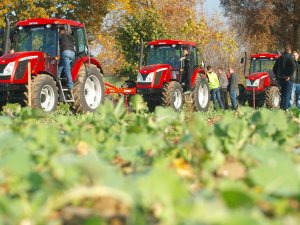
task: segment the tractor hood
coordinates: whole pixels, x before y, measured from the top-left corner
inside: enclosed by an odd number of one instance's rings
[[[157,72],[159,70],[167,70],[169,69],[170,71],[171,67],[171,66],[167,64],[154,64],[156,65],[151,65],[143,67],[139,70],[140,74],[149,74],[153,72]]]
[[[11,62],[30,60],[30,61],[39,59],[44,58],[44,53],[40,51],[33,51],[31,52],[18,52],[10,54],[7,54],[1,57],[0,58],[0,64],[7,64]]]
[[[253,73],[248,76],[248,79],[251,80],[255,80],[267,77],[269,76],[269,73],[267,72],[256,72],[258,73]]]
[[[0,58],[0,83],[7,83],[22,84],[27,83],[28,75],[28,64],[30,61],[31,65],[31,74],[36,74],[38,70],[39,71],[44,71],[45,69],[44,63],[45,61],[45,57],[43,52],[37,51],[36,52],[32,51],[33,52],[18,52],[10,54],[7,54],[1,57]]]

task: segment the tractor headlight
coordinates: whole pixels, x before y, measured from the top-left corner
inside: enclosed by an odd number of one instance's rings
[[[146,81],[144,82],[148,83],[151,83],[153,81],[154,77],[154,72],[153,72],[149,73],[150,74],[146,77]]]
[[[0,74],[1,75],[5,76],[12,75],[14,69],[15,63],[16,62],[10,62],[4,69],[2,74]]]
[[[141,74],[139,73],[138,72],[137,78],[137,82],[143,82],[143,78]]]

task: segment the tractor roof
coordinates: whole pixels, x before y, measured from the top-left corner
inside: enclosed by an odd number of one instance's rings
[[[266,58],[264,59],[269,59],[273,58],[271,59],[276,59],[280,57],[280,56],[279,54],[269,53],[261,53],[259,54],[255,54],[251,55],[251,58],[263,59]]]
[[[83,27],[84,26],[82,23],[75,21],[63,19],[49,18],[39,18],[35,19],[30,19],[22,21],[19,21],[17,24],[17,26],[24,26],[41,25],[52,24],[63,25],[67,25],[79,27]]]
[[[155,40],[157,41],[152,41],[148,43],[148,45],[152,45],[156,46],[161,45],[174,45],[172,44],[179,45],[183,45],[196,46],[196,43],[192,42],[185,41],[179,40]]]

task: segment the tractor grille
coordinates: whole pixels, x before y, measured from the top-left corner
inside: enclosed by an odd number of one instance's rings
[[[141,74],[142,77],[145,82],[146,79],[149,74]]]
[[[7,65],[8,64],[0,64],[0,73],[1,75],[3,73],[5,68]],[[9,80],[10,78],[10,76],[2,76],[0,75],[0,80]]]
[[[149,85],[152,83],[150,82],[138,82],[138,85],[144,86]],[[149,73],[145,74],[141,74],[141,75],[143,79],[143,81],[145,81],[147,77],[149,74]]]
[[[15,80],[19,80],[23,78],[28,64],[28,60],[23,60],[25,61],[20,61],[16,70],[16,72],[14,78]]]
[[[157,72],[155,76],[154,85],[158,85],[160,82],[162,75],[163,71],[159,71],[161,72]]]

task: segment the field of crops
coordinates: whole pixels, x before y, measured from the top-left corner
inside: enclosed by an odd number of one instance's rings
[[[152,114],[145,113],[145,106],[137,95],[132,104],[136,112],[127,113],[121,103],[115,107],[108,103],[96,114],[74,116],[64,107],[54,114],[46,114],[28,109],[13,108],[6,110],[0,118],[0,225],[192,225],[300,225],[300,153],[299,112],[290,112],[261,110],[254,112],[249,108],[241,108],[238,112],[176,113],[169,109],[159,108]]]

